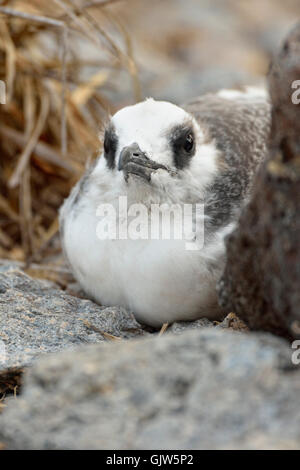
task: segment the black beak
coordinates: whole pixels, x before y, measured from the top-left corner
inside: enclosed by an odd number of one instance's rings
[[[145,155],[141,150],[137,143],[134,143],[129,146],[123,148],[120,154],[118,165],[118,169],[119,171],[123,170],[123,169],[127,163],[134,160],[134,158],[142,157],[145,158]]]
[[[152,173],[159,169],[170,171],[167,167],[150,159],[146,154],[147,153],[142,152],[137,143],[134,143],[129,146],[123,148],[120,154],[118,165],[118,169],[119,171],[123,170],[126,183],[130,174],[137,176],[149,182],[151,181],[151,177]]]

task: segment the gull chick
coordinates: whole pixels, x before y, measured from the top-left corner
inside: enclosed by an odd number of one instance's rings
[[[180,107],[167,102],[150,99],[122,109],[112,117],[105,130],[103,151],[96,162],[75,186],[60,210],[60,223],[63,248],[75,277],[89,297],[104,305],[120,305],[132,311],[140,322],[156,327],[168,322],[193,320],[202,317],[218,319],[223,313],[217,302],[216,285],[223,271],[225,260],[224,237],[232,231],[242,208],[248,201],[257,167],[266,156],[270,122],[270,106],[267,94],[263,89],[247,88],[239,91],[227,90],[201,96]],[[132,222],[137,203],[150,210],[146,218],[139,218],[140,232],[151,219],[151,207],[156,206],[160,214],[165,213],[171,217],[160,220],[159,235],[170,227],[172,208],[182,208],[188,205],[194,206],[192,227],[194,236],[188,240],[171,236],[167,239],[149,236],[143,238],[118,236],[111,215],[116,214],[116,224]],[[126,198],[128,220],[120,210],[120,198]],[[106,237],[99,236],[99,221],[108,227]]]

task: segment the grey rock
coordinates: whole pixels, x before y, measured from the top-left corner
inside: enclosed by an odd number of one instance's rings
[[[168,328],[167,332],[170,333],[174,333],[176,334],[181,333],[187,330],[191,330],[204,328],[209,327],[213,327],[213,322],[212,322],[206,318],[202,318],[195,321],[189,322],[183,322],[185,321],[179,322],[175,322]]]
[[[9,369],[18,368],[30,365],[34,359],[45,353],[57,352],[66,349],[73,348],[83,344],[114,340],[114,337],[129,338],[146,334],[133,315],[122,308],[116,307],[106,308],[98,305],[89,300],[81,299],[67,294],[53,283],[47,281],[35,280],[15,268],[0,271],[0,373]]]
[[[249,325],[250,329],[265,330],[288,337],[299,337],[300,329],[300,191],[300,105],[292,99],[292,84],[296,82],[300,75],[300,21],[287,37],[278,53],[274,58],[270,68],[268,80],[272,105],[272,120],[269,157],[263,164],[257,175],[251,200],[242,213],[237,227],[227,239],[227,263],[218,287],[220,305],[226,310],[234,312]]]
[[[0,416],[0,440],[9,449],[202,449],[229,448],[300,448],[300,411],[298,403],[300,388],[300,371],[292,368],[291,351],[285,341],[269,334],[243,334],[220,329],[206,328],[175,335],[169,334],[130,341],[122,341],[109,344],[86,346],[79,350],[51,355],[36,362],[26,375],[23,392],[20,398],[8,400],[6,408]]]
[[[167,328],[167,333],[180,334],[186,331],[190,330],[208,328],[213,328],[220,329],[218,328],[227,329],[232,329],[236,331],[249,331],[245,323],[240,320],[234,313],[230,313],[221,321],[212,321],[206,318],[201,318],[197,320],[189,322],[175,322]]]

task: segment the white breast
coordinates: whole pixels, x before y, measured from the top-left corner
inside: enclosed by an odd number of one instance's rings
[[[209,245],[198,251],[187,251],[184,240],[98,240],[96,233],[98,220],[94,210],[81,210],[66,219],[64,231],[64,247],[75,276],[89,296],[103,305],[120,305],[133,311],[140,322],[159,327],[162,323],[180,320],[190,320],[203,316],[215,318],[220,312],[218,307],[215,288],[216,282],[222,271],[224,263],[224,230],[217,233]]]

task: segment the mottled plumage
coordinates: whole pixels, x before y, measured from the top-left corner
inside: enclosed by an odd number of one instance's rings
[[[254,174],[260,161],[266,153],[267,139],[270,129],[270,106],[266,99],[266,94],[263,90],[248,88],[247,93],[233,90],[224,90],[216,94],[208,94],[191,101],[183,107],[190,113],[194,115],[201,124],[208,132],[209,138],[214,140],[217,148],[220,152],[220,172],[208,187],[205,194],[206,214],[210,216],[208,224],[215,229],[235,220],[242,204],[246,202],[250,193]]]

